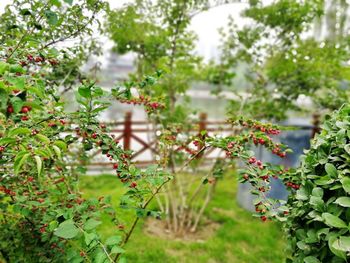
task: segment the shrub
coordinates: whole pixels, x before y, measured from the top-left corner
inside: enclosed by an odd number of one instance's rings
[[[290,247],[292,259],[288,262],[345,262],[350,259],[350,236],[349,232],[350,210],[350,105],[346,105],[326,118],[322,131],[313,142],[310,150],[303,156],[301,165],[294,175],[295,180],[299,180],[301,185],[300,189],[290,196],[288,203],[290,209],[290,213],[285,225]]]

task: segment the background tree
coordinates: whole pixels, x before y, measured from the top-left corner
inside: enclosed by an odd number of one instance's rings
[[[251,1],[249,7],[244,11],[243,16],[252,19],[252,23],[239,30],[232,19],[229,25],[229,29],[223,32],[223,44],[222,51],[223,57],[216,70],[218,75],[221,71],[228,72],[234,72],[243,67],[246,77],[245,87],[232,87],[232,91],[245,101],[244,108],[235,100],[231,101],[230,111],[235,112],[239,110],[258,118],[279,119],[285,119],[290,111],[317,110],[332,110],[338,108],[349,99],[348,75],[349,67],[347,63],[349,57],[347,32],[342,29],[338,32],[342,37],[330,38],[316,37],[312,35],[312,28],[316,29],[319,24],[325,17],[324,8],[329,5],[322,1],[288,1],[280,0],[268,5],[263,5],[262,1]],[[306,97],[312,101],[312,105],[302,105],[299,100]],[[328,28],[326,33],[330,34],[332,29]],[[344,16],[337,23],[342,23]],[[330,13],[329,8],[326,15]]]

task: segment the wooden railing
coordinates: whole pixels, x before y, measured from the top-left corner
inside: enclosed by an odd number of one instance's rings
[[[122,144],[125,150],[133,150],[132,160],[134,160],[137,165],[142,166],[150,164],[155,162],[155,158],[158,154],[157,145],[157,138],[155,138],[155,132],[150,122],[144,121],[133,121],[131,112],[126,112],[125,116],[123,121],[106,123],[109,128],[110,133],[114,135],[116,139]],[[208,120],[206,113],[201,113],[199,116],[198,122],[192,130],[193,134],[200,134],[200,132],[205,130],[210,134],[220,133],[226,135],[232,134],[233,130],[232,126],[225,121],[214,121]],[[111,166],[110,162],[108,162],[107,158],[103,158],[99,150],[92,155],[94,157],[89,166],[98,168],[101,167]],[[318,126],[319,122],[316,114],[314,117],[313,125],[297,126],[298,129],[303,130],[310,130],[312,138],[319,130]],[[220,154],[211,149],[210,149],[201,155],[202,158],[208,161],[219,158]],[[199,144],[197,148],[198,150],[201,146]],[[145,156],[147,151],[150,152]]]

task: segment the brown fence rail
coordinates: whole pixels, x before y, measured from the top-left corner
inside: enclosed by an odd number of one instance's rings
[[[154,135],[154,131],[151,125],[148,121],[132,121],[132,112],[126,112],[125,116],[123,121],[106,123],[106,125],[110,128],[109,132],[115,135],[116,139],[122,144],[125,150],[133,150],[132,160],[134,160],[137,165],[142,166],[156,162],[154,157],[158,154],[157,145],[157,138],[149,138]],[[229,134],[233,132],[232,125],[224,121],[214,121],[208,120],[206,113],[200,113],[197,125],[196,124],[191,132],[199,134],[204,130],[210,133],[222,133]],[[312,138],[319,130],[318,123],[319,125],[318,115],[314,115],[313,125],[297,125],[295,127],[301,130],[310,130]],[[102,167],[107,167],[111,165],[107,159],[100,160],[92,159],[94,160],[87,165],[95,168]],[[211,161],[217,158],[212,156],[213,150],[209,150],[200,157],[207,161]],[[92,155],[92,157],[102,157],[99,150]],[[148,150],[149,154],[145,158],[140,158],[144,153],[145,155]]]

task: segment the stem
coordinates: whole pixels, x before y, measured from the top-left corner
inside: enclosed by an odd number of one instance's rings
[[[153,199],[167,183],[171,180],[169,177],[168,179],[164,181],[161,185],[159,185],[149,198],[141,207],[141,209],[145,209]],[[121,245],[121,246],[125,246],[133,232],[135,228],[138,221],[139,221],[139,217],[136,217],[134,220],[132,225],[130,229],[127,233],[125,238]],[[179,169],[177,173],[183,171],[196,157],[210,147],[208,146],[204,146],[203,148],[194,155]],[[122,253],[118,253],[115,258],[112,262],[116,262],[120,256],[121,254]]]
[[[108,258],[110,262],[114,262],[113,260],[110,256],[105,247],[99,240],[96,240],[99,244]],[[86,233],[86,231],[85,231],[78,225],[76,226],[84,233]]]
[[[204,212],[212,198],[216,184],[216,180],[208,189],[205,201],[196,217],[195,222],[191,229],[191,232],[195,232],[197,228],[199,222]]]

